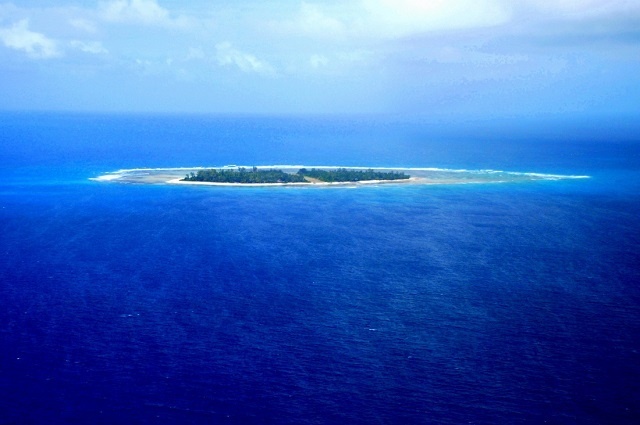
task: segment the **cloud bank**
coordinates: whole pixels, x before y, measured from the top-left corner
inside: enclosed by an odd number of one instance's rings
[[[618,104],[620,109],[639,110],[640,81],[640,2],[619,0],[385,0],[291,0],[277,3],[249,0],[234,3],[208,0],[97,0],[93,2],[61,0],[54,5],[38,0],[21,0],[20,4],[0,2],[0,81],[4,71],[16,81],[32,67],[40,72],[43,87],[55,79],[51,71],[37,64],[47,58],[59,81],[72,74],[95,79],[85,85],[92,90],[83,97],[99,99],[111,96],[110,85],[133,88],[122,94],[137,92],[136,104],[143,104],[145,97],[155,98],[157,87],[175,87],[174,99],[188,92],[201,107],[224,108],[224,104],[203,93],[232,93],[238,104],[256,105],[255,96],[262,92],[262,105],[270,105],[273,95],[285,106],[313,110],[315,105],[352,111],[463,108],[480,110],[488,104],[525,109],[587,108]],[[29,87],[26,77],[21,87]]]

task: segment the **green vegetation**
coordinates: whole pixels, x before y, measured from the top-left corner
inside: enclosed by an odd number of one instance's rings
[[[255,167],[251,169],[242,168],[234,169],[212,169],[200,170],[196,173],[191,173],[185,176],[184,181],[209,182],[232,183],[290,183],[319,181],[324,182],[354,182],[372,180],[396,180],[409,179],[409,175],[399,172],[394,171],[390,172],[383,172],[370,169],[366,170],[353,170],[342,168],[332,170],[308,169],[302,168],[296,174],[288,173],[278,169],[260,170]]]
[[[307,170],[303,168],[298,171],[298,174],[325,182],[352,182],[372,180],[395,180],[410,179],[409,175],[396,171],[388,172],[376,171],[372,169],[362,170],[356,170],[341,168],[334,170],[325,170],[315,169]]]
[[[286,173],[281,170],[274,169],[264,170],[260,170],[254,167],[248,171],[246,168],[232,169],[220,169],[222,170],[212,169],[200,170],[196,173],[189,173],[182,181],[216,182],[225,183],[283,183],[304,182],[306,181],[302,175],[296,174]]]

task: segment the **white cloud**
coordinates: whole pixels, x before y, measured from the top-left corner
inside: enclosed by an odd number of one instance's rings
[[[108,52],[103,46],[100,42],[94,41],[84,41],[74,40],[70,42],[71,46],[83,52],[93,54],[107,54]]]
[[[334,17],[325,12],[317,5],[303,2],[296,16],[290,20],[284,21],[270,22],[271,28],[278,32],[294,33],[312,37],[331,38],[339,37],[345,35],[347,27],[343,20],[345,16]]]
[[[311,67],[316,69],[327,66],[329,61],[327,57],[323,55],[322,55],[315,54],[310,57],[309,62],[311,66]]]
[[[485,27],[499,25],[509,21],[511,14],[511,3],[499,0],[356,0],[342,3],[341,6],[331,6],[302,2],[299,9],[290,19],[270,22],[269,26],[273,32],[281,32],[303,36],[328,39],[345,38],[361,38],[374,39],[403,37],[418,33]]]
[[[328,15],[322,12],[320,8],[316,5],[306,3],[302,3],[301,7],[299,24],[300,23],[303,28],[308,28],[332,34],[341,34],[344,30],[344,23],[339,20]]]
[[[187,19],[183,17],[173,18],[169,11],[158,4],[156,0],[112,0],[101,4],[101,10],[103,18],[108,21],[113,22],[153,25],[176,27],[182,27],[188,24]]]
[[[70,20],[69,21],[70,25],[75,28],[88,33],[96,33],[97,31],[96,25],[92,22],[91,21],[79,18],[75,18]]]
[[[188,52],[185,60],[200,60],[205,59],[206,55],[202,49],[198,47],[199,48],[189,47]]]
[[[271,75],[275,72],[272,66],[266,62],[260,60],[253,55],[236,49],[228,42],[223,42],[216,45],[217,56],[218,64],[221,66],[235,66],[245,73],[256,73],[266,75]]]
[[[365,12],[360,23],[362,31],[395,37],[424,32],[485,27],[499,25],[508,21],[510,17],[509,7],[503,2],[496,0],[363,0],[362,4]]]
[[[24,19],[7,28],[0,28],[0,39],[6,47],[26,52],[28,56],[33,58],[44,59],[56,57],[61,55],[54,40],[48,38],[43,34],[29,30],[29,23],[27,19]]]

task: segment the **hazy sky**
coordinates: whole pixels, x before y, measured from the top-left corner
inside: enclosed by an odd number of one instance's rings
[[[391,113],[504,115],[569,114],[640,114],[640,0],[343,0],[339,1],[167,0],[21,0],[0,2],[0,110],[40,110],[245,113]]]

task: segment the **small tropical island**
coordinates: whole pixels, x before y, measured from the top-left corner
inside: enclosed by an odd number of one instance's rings
[[[280,169],[259,169],[255,166],[250,169],[242,167],[235,169],[204,169],[189,173],[179,181],[193,182],[252,184],[313,183],[321,182],[326,183],[358,182],[367,181],[384,181],[407,180],[411,177],[403,172],[395,171],[385,172],[371,169],[361,170],[338,168],[334,170],[312,169],[301,168],[296,173],[286,172]]]
[[[228,165],[217,167],[134,168],[107,172],[90,180],[128,184],[155,184],[250,187],[261,186],[269,187],[282,186],[305,187],[352,187],[405,184],[416,185],[449,185],[528,182],[589,178],[583,175],[563,175],[528,172],[431,168],[354,167],[293,165],[249,166]]]

